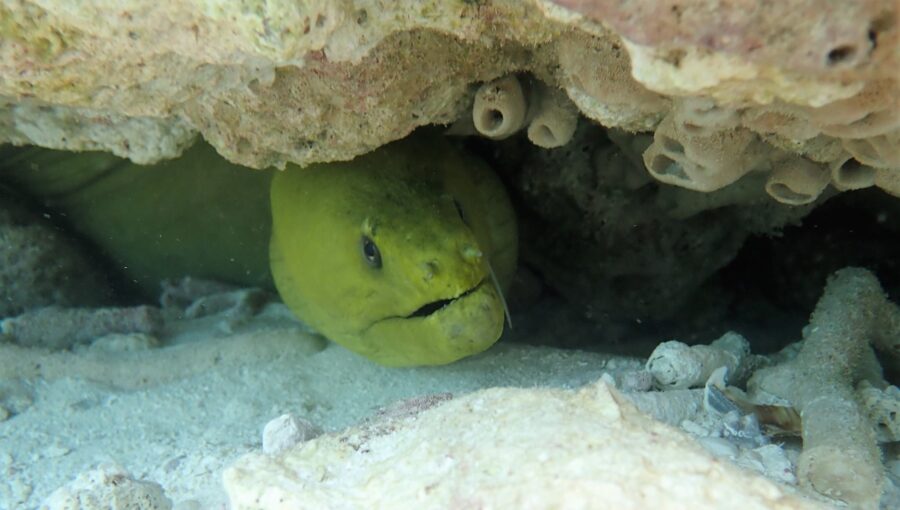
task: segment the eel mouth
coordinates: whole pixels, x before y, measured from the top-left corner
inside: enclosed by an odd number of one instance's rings
[[[442,299],[428,303],[422,306],[404,318],[418,318],[427,317],[443,309],[457,301],[464,298],[478,290],[483,285],[484,281],[483,280],[477,284],[454,298]]]

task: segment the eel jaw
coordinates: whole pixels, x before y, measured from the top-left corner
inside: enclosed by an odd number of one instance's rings
[[[427,317],[451,305],[458,300],[462,299],[475,292],[484,284],[484,279],[477,284],[456,297],[434,301],[424,305],[405,317],[408,319]]]

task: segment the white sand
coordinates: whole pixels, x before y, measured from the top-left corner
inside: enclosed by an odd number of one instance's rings
[[[215,318],[181,323],[166,341],[168,347],[133,353],[51,353],[0,345],[0,404],[21,412],[0,423],[0,509],[37,508],[50,493],[80,473],[102,462],[117,462],[136,478],[159,482],[178,508],[222,508],[226,499],[220,483],[222,469],[239,455],[261,448],[261,429],[269,420],[289,411],[328,430],[337,430],[361,420],[380,407],[402,398],[441,392],[461,393],[492,386],[579,386],[597,379],[603,372],[638,368],[640,361],[581,352],[500,343],[485,354],[441,368],[395,369],[380,367],[314,335],[282,317],[276,309],[261,315],[229,336],[220,332]]]

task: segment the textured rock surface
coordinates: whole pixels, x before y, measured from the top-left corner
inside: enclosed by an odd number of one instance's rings
[[[50,305],[79,306],[102,304],[110,299],[110,289],[105,278],[97,269],[97,265],[84,255],[83,246],[67,236],[56,226],[12,197],[9,193],[0,186],[0,318],[17,315],[28,309]]]
[[[489,389],[448,401],[440,399],[340,433],[322,436],[275,457],[252,453],[240,459],[223,474],[227,491],[234,510],[293,508],[363,508],[578,508],[589,507],[642,508],[728,508],[813,509],[821,506],[791,494],[774,483],[714,459],[683,434],[642,414],[602,381],[578,391],[556,390]]]
[[[764,140],[769,152],[790,151],[841,168],[849,155],[879,177],[868,182],[899,193],[896,153],[890,149],[899,129],[896,67],[900,64],[895,2],[884,0],[835,4],[826,0],[811,0],[750,8],[742,1],[700,0],[623,3],[606,0],[401,2],[294,0],[241,3],[130,0],[124,3],[6,0],[0,3],[0,99],[0,140],[74,149],[104,148],[144,163],[174,156],[199,133],[229,159],[254,167],[350,158],[429,123],[449,123],[468,113],[475,85],[512,72],[528,72],[544,82],[563,88],[584,115],[608,126],[651,132],[673,107],[673,98],[696,97],[729,122],[704,124],[714,134],[743,125],[749,138]],[[831,147],[825,154],[810,147],[810,141]]]
[[[617,144],[608,141],[602,129],[584,121],[568,146],[552,151],[535,150],[514,139],[500,146],[494,166],[506,174],[518,199],[522,259],[539,270],[544,280],[588,316],[604,324],[667,319],[683,311],[710,276],[730,262],[750,235],[774,231],[802,219],[813,207],[781,205],[766,196],[762,183],[766,177],[758,173],[750,174],[730,186],[708,193],[657,184],[641,166],[640,155],[649,142],[647,135],[608,134]]]

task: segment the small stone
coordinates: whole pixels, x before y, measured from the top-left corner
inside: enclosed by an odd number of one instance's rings
[[[297,444],[311,440],[322,433],[321,429],[308,421],[290,414],[284,414],[272,420],[265,425],[263,432],[263,452],[270,455],[277,454],[290,448]]]
[[[0,405],[0,422],[6,421],[11,415],[10,413],[4,406]]]

